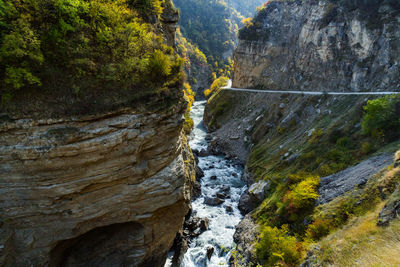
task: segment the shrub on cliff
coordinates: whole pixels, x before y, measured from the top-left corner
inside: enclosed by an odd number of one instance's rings
[[[387,96],[373,100],[368,101],[367,105],[363,107],[365,112],[362,122],[362,129],[364,134],[371,135],[374,137],[380,137],[387,141],[392,141],[399,137],[400,137],[400,95],[394,96]]]
[[[296,209],[303,209],[312,207],[314,205],[314,201],[319,197],[317,190],[318,186],[320,182],[320,178],[317,176],[308,176],[302,181],[290,187],[291,190],[287,192],[285,197],[285,201],[288,205],[288,207],[292,207]]]
[[[142,12],[151,13],[157,17],[161,12],[161,0],[132,1],[122,0],[115,1],[107,0],[56,0],[6,1],[0,0],[0,61],[0,80],[2,85],[0,92],[3,96],[21,95],[33,90],[39,91],[58,92],[70,95],[84,94],[89,91],[94,92],[101,90],[131,90],[132,94],[145,95],[155,93],[158,89],[167,87],[179,79],[182,63],[170,47],[163,44],[162,38],[155,33],[154,26],[143,19]]]
[[[184,86],[184,92],[185,98],[188,103],[187,108],[184,115],[185,119],[184,128],[183,128],[186,134],[190,134],[190,133],[194,126],[194,122],[190,115],[191,108],[194,102],[195,93],[192,91],[191,86],[187,83],[185,83]]]
[[[205,98],[210,98],[213,94],[217,93],[221,88],[227,85],[229,78],[224,76],[222,76],[214,80],[209,89],[205,90],[204,95],[207,97]]]

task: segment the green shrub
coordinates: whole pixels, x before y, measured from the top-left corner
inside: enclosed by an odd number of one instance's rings
[[[150,8],[155,15],[161,12],[161,0],[140,0],[136,1],[120,0],[73,0],[35,0],[25,1],[12,1],[0,2],[0,59],[2,63],[0,69],[1,95],[16,95],[19,90],[39,91],[37,89],[54,93],[65,91],[68,95],[90,93],[96,95],[93,91],[130,89],[133,94],[143,94],[143,88],[150,94],[174,84],[180,77],[181,60],[173,53],[173,49],[165,45],[163,39],[155,33],[154,27],[139,16],[142,8]]]
[[[322,129],[316,129],[314,130],[313,130],[310,137],[308,141],[309,144],[316,144],[320,142],[320,138],[324,135],[324,133]]]
[[[159,78],[166,77],[171,73],[171,61],[168,55],[164,54],[163,52],[159,50],[155,50],[149,61],[149,71],[150,73],[153,77],[155,79]]]
[[[328,235],[334,228],[333,220],[329,219],[316,219],[312,224],[308,226],[306,233],[306,236],[314,240],[318,240],[323,237]]]
[[[368,101],[367,105],[364,108],[365,113],[361,123],[363,134],[371,135],[376,138],[382,137],[387,141],[392,141],[400,136],[400,95],[394,95],[396,96],[390,95],[392,96],[387,96],[373,100]]]
[[[284,264],[292,266],[298,265],[302,257],[302,247],[301,243],[297,241],[295,237],[289,235],[287,226],[283,226],[280,230],[276,227],[264,226],[261,231],[260,238],[259,242],[256,245],[256,253],[258,258],[264,266],[275,266],[278,264]]]

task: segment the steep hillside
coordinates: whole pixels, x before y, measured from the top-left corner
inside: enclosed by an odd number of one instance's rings
[[[231,6],[236,10],[244,17],[253,17],[256,11],[257,7],[259,7],[267,1],[264,0],[226,0],[228,6]]]
[[[258,87],[272,89],[291,89],[323,91],[374,91],[395,89],[399,88],[398,80],[400,68],[398,62],[400,55],[399,35],[400,36],[398,17],[400,8],[398,1],[345,1],[346,3],[331,1],[270,1],[268,5],[260,11],[250,24],[240,30],[240,42],[235,54],[235,67],[233,87]]]
[[[204,53],[199,49],[197,45],[191,43],[184,37],[178,28],[176,36],[176,46],[178,54],[185,59],[184,66],[184,70],[186,74],[187,81],[196,95],[196,98],[201,99],[203,96],[203,91],[208,88],[212,80],[212,69],[209,65],[206,57]]]
[[[1,104],[0,125],[0,266],[159,266],[163,265],[177,232],[182,228],[184,217],[189,209],[191,185],[194,181],[194,159],[182,131],[187,104],[184,98],[182,66],[183,62],[175,53],[173,47],[178,13],[169,0],[99,1],[0,1],[0,59]],[[186,88],[187,98],[192,98],[190,90]]]
[[[175,25],[178,20],[177,11],[172,9],[171,1],[152,0],[150,6],[143,6],[141,1],[94,1],[61,1],[1,2],[3,17],[0,27],[1,55],[0,79],[3,85],[0,92],[2,100],[1,110],[7,112],[19,111],[30,116],[39,112],[56,115],[93,113],[113,110],[117,107],[128,106],[133,104],[146,106],[140,103],[151,103],[156,102],[175,101],[182,96],[181,88],[182,78],[181,68],[182,60],[175,55],[171,47],[174,43]]]
[[[191,42],[199,46],[199,49],[206,55],[208,60],[214,71],[218,71],[218,69],[224,69],[225,65],[229,65],[228,59],[232,56],[236,39],[237,31],[241,21],[241,17],[234,9],[230,7],[223,1],[211,0],[213,1],[185,0],[176,0],[174,2],[179,10],[181,15],[180,24],[181,30],[184,36]]]
[[[398,198],[397,189],[400,181],[397,162],[393,165],[394,152],[399,149],[399,133],[400,97],[390,96],[382,98],[359,96],[312,96],[281,94],[248,93],[221,90],[208,101],[204,118],[211,132],[212,152],[223,153],[231,157],[236,157],[246,165],[246,171],[243,177],[251,187],[243,194],[240,203],[243,214],[253,210],[239,226],[235,239],[238,244],[238,255],[235,260],[242,265],[249,261],[269,266],[280,264],[291,266],[299,265],[306,256],[307,251],[314,243],[316,248],[305,264],[326,265],[345,259],[344,250],[329,251],[329,240],[318,245],[319,240],[349,223],[348,229],[379,222],[377,215],[385,204],[390,211],[381,211],[393,220]],[[399,91],[399,25],[400,7],[396,1],[322,1],[269,1],[240,33],[239,45],[235,53],[233,87],[290,90],[327,91]],[[364,240],[372,240],[375,230],[382,234],[382,240],[399,244],[397,239],[385,239],[389,230],[371,226],[370,230]],[[340,239],[349,232],[326,238],[341,243]],[[366,249],[367,241],[361,241],[359,249]],[[359,261],[366,263],[365,254],[360,255]],[[251,229],[251,233],[242,229]]]
[[[211,1],[207,2],[195,0],[186,1],[176,0],[175,3],[180,10],[181,18],[177,38],[178,51],[186,60],[185,69],[189,83],[196,93],[196,98],[200,99],[204,97],[203,94],[204,90],[208,88],[216,77],[222,75],[230,76],[232,69],[232,58],[234,47],[237,43],[237,38],[238,28],[241,27],[243,16],[251,16],[256,11],[256,7],[262,4],[263,0],[229,1]]]

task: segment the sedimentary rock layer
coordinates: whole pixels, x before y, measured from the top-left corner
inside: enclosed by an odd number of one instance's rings
[[[190,200],[189,187],[190,179],[194,177],[193,158],[181,133],[183,120],[180,110],[171,110],[162,114],[138,114],[129,108],[115,112],[94,116],[54,120],[36,120],[22,119],[0,124],[0,210],[1,222],[0,245],[0,265],[27,266],[116,266],[120,265],[137,266],[158,266],[162,264],[177,232],[181,228]]]

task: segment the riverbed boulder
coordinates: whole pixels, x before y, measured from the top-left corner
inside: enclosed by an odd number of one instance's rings
[[[216,197],[205,197],[204,201],[204,205],[205,204],[212,206],[218,206],[222,204],[226,200]]]
[[[265,181],[261,180],[251,185],[248,191],[250,196],[257,206],[259,204],[265,199],[266,195],[267,194],[270,187],[271,182],[269,181]]]
[[[204,176],[204,171],[197,165],[198,163],[196,165],[195,171],[196,177],[196,181],[200,182],[201,178],[205,177]]]
[[[245,215],[252,211],[255,207],[256,207],[249,194],[248,190],[244,191],[246,192],[243,192],[239,200],[238,207],[242,215]]]
[[[199,223],[199,227],[202,232],[207,231],[209,228],[209,222],[210,222],[208,218],[202,218]]]

